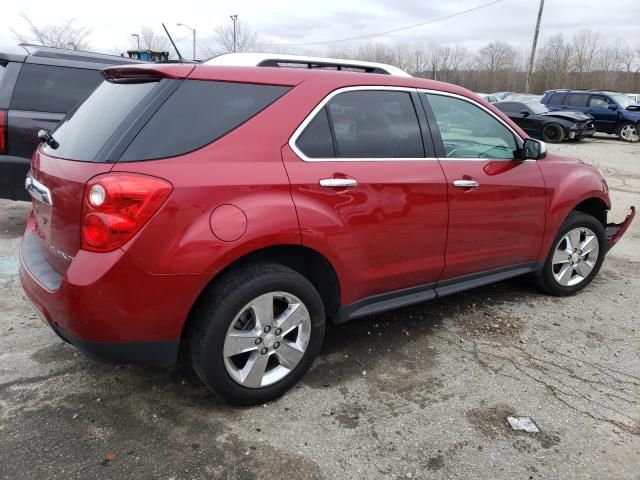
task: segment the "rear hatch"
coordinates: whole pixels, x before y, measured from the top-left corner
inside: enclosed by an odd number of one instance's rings
[[[40,146],[34,155],[29,180],[37,233],[43,244],[45,256],[55,270],[63,275],[80,248],[81,240],[81,218],[84,188],[86,184],[92,177],[110,171],[123,149],[136,134],[135,126],[144,123],[175,89],[180,78],[187,76],[194,66],[174,65],[156,69],[133,67],[121,67],[105,70],[106,80],[82,103],[68,114],[51,134],[52,140]]]

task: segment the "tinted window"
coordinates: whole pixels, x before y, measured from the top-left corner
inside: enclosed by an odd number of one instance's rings
[[[352,91],[337,95],[328,103],[328,110],[335,134],[337,156],[345,158],[412,158],[424,156],[424,149],[417,116],[409,93],[392,91]]]
[[[308,125],[302,134],[298,139],[296,143],[297,147],[309,158],[330,158],[335,156],[334,148],[327,113],[324,107]]]
[[[614,103],[603,96],[593,95],[590,100],[589,105],[590,107],[595,108],[602,108],[606,109],[609,105]]]
[[[18,77],[11,102],[11,109],[63,113],[67,113],[78,103],[85,98],[100,84],[103,79],[99,71],[75,68],[47,66],[32,64],[24,64]]]
[[[564,92],[560,93],[553,93],[547,102],[548,104],[557,105],[562,105],[563,103],[564,96],[567,95]]]
[[[509,102],[500,102],[495,105],[495,106],[502,111],[508,113],[518,113],[522,109],[522,105],[517,103]]]
[[[130,161],[169,157],[187,153],[214,141],[239,126],[265,108],[290,89],[289,87],[209,81],[185,80],[172,96],[163,104],[153,117],[144,127],[125,151],[120,160]]]
[[[518,147],[513,133],[504,125],[489,113],[468,101],[448,96],[432,94],[425,94],[433,111],[444,145],[446,157],[455,158],[485,158],[508,159],[514,158]]]
[[[565,104],[571,106],[586,107],[588,98],[588,94],[574,93],[569,93],[566,98]]]
[[[43,151],[50,155],[71,159],[91,161],[106,142],[135,106],[144,101],[158,83],[152,82],[132,84],[118,84],[105,81],[75,110],[66,117],[53,132],[54,139],[59,143],[59,147],[55,150],[43,143]]]

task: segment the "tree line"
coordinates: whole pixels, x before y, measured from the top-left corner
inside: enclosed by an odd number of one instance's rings
[[[415,76],[457,84],[478,92],[512,91],[521,92],[524,86],[529,52],[527,48],[517,47],[498,39],[474,50],[460,45],[443,45],[431,40],[415,44],[370,42],[357,45],[334,46],[321,51],[303,51],[265,45],[261,43],[258,33],[246,23],[239,20],[236,26],[236,52],[301,53],[339,58],[380,62],[396,66]],[[536,56],[530,90],[537,93],[556,88],[606,89],[632,93],[640,92],[640,44],[606,38],[599,32],[585,28],[569,36],[558,34],[548,37],[540,43]],[[73,20],[56,25],[37,25],[27,15],[22,14],[25,24],[22,30],[12,30],[18,40],[63,48],[90,49],[88,38],[90,31],[86,26],[77,26]],[[198,48],[201,55],[208,56],[229,52],[233,49],[233,28],[227,23],[213,29],[209,35],[202,35]],[[141,27],[139,40],[142,49],[171,50],[168,38],[148,27]],[[130,38],[128,47],[114,47],[113,53],[137,47]]]

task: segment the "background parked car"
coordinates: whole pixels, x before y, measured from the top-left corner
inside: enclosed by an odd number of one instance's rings
[[[528,102],[534,101],[539,103],[543,96],[542,95],[526,94],[517,93],[513,93],[506,96],[503,100],[507,101]]]
[[[508,95],[516,93],[517,92],[504,91],[502,92],[495,92],[491,94],[502,100]]]
[[[500,101],[500,98],[495,95],[491,94],[481,93],[477,93],[478,97],[479,96],[485,100],[490,103],[496,103]]]
[[[124,57],[21,44],[0,47],[0,198],[19,200],[29,200],[24,187],[25,178],[29,168],[31,156],[39,142],[37,132],[41,129],[51,130],[74,106],[90,94],[104,80],[99,70],[111,66],[138,62]]]
[[[616,92],[592,90],[548,90],[541,101],[552,110],[576,110],[593,116],[597,132],[617,135],[622,141],[634,142],[638,141],[638,124],[640,120],[640,105],[634,102],[631,98],[624,94]]]
[[[565,110],[561,111],[551,111],[545,106],[537,102],[526,102],[505,101],[494,104],[528,134],[534,138],[538,138],[550,143],[559,143],[566,139],[574,139],[578,140],[596,133],[592,117],[581,112]]]

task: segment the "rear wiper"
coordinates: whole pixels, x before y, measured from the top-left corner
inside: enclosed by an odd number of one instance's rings
[[[39,130],[37,135],[40,140],[44,142],[53,149],[57,149],[59,147],[59,143],[55,140],[48,130],[42,129],[40,130]]]

